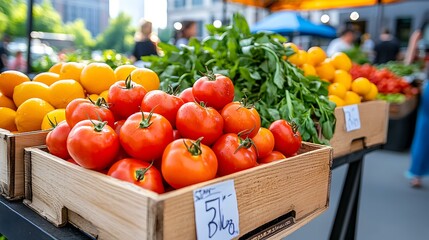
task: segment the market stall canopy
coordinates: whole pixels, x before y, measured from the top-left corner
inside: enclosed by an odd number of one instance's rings
[[[330,26],[324,25],[319,25],[315,24],[304,18],[295,12],[285,11],[280,11],[272,14],[257,23],[251,28],[252,32],[265,31],[269,31],[278,33],[284,35],[294,34],[318,36],[322,37],[333,38],[336,36],[336,30]]]
[[[240,3],[242,4],[254,6],[267,8],[273,11],[286,10],[317,10],[339,8],[347,8],[356,7],[369,6],[377,4],[383,4],[399,2],[402,0],[227,0],[230,2]]]

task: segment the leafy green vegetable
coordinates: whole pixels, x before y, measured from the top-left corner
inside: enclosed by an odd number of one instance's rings
[[[396,75],[401,76],[409,76],[413,74],[414,73],[418,72],[420,67],[416,64],[406,65],[402,63],[398,62],[391,61],[385,64],[378,65],[377,68],[382,69],[382,68],[386,68],[388,69]]]
[[[377,96],[377,100],[378,99],[386,101],[390,103],[402,103],[406,101],[406,96],[403,94],[399,93],[395,93],[383,94],[379,93]]]
[[[236,99],[246,97],[254,103],[261,116],[263,126],[268,126],[273,121],[281,118],[297,123],[303,140],[326,144],[332,137],[336,119],[334,114],[335,104],[329,101],[326,97],[328,93],[327,89],[328,83],[322,81],[316,77],[304,77],[303,71],[282,58],[293,54],[292,50],[283,46],[285,38],[279,35],[264,33],[251,34],[245,18],[238,14],[234,14],[232,26],[216,28],[212,25],[206,26],[210,36],[200,42],[194,39],[190,41],[188,46],[181,48],[166,44],[159,44],[165,55],[161,57],[154,56],[143,57],[143,61],[151,62],[151,68],[161,77],[161,89],[167,89],[169,85],[182,89],[189,87],[206,71],[206,67],[216,73],[223,74],[231,78],[234,83]]]

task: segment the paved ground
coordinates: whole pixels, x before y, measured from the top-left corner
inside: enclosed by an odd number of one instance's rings
[[[424,187],[421,189],[414,189],[410,188],[407,180],[404,176],[404,172],[409,168],[409,153],[400,153],[383,150],[380,150],[367,155],[364,162],[363,183],[361,190],[361,197],[359,213],[357,240],[429,240],[429,178],[423,180]],[[319,240],[328,239],[343,183],[347,168],[348,167],[344,166],[333,171],[332,179],[331,200],[331,206],[326,212],[305,226],[286,238],[288,240]]]

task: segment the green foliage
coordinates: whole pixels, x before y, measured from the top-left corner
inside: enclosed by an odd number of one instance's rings
[[[164,57],[150,56],[142,59],[151,63],[151,67],[161,78],[161,88],[166,89],[169,85],[181,89],[191,86],[205,71],[206,67],[216,73],[224,74],[234,81],[236,100],[246,96],[254,103],[261,116],[263,125],[267,127],[273,121],[281,118],[298,123],[303,140],[327,144],[332,137],[335,124],[335,117],[334,113],[335,105],[327,99],[327,89],[328,83],[322,81],[316,77],[305,77],[302,71],[287,61],[283,60],[283,56],[293,54],[289,48],[285,49],[282,44],[285,40],[282,36],[265,33],[251,34],[247,23],[243,16],[235,13],[232,25],[216,29],[213,25],[206,26],[210,36],[200,42],[194,38],[190,40],[189,45],[179,49],[172,45],[162,43],[158,45],[165,53]]]
[[[404,65],[406,64],[399,62],[391,61],[385,64],[378,65],[377,68],[380,69],[386,68],[392,72],[396,75],[401,76],[409,76],[420,71],[421,66],[418,64]]]
[[[94,47],[95,45],[95,41],[92,37],[90,32],[86,27],[84,22],[82,19],[78,19],[73,22],[67,23],[64,27],[64,31],[65,33],[73,35],[75,38],[74,42],[77,49],[90,49]]]
[[[347,54],[350,59],[354,62],[361,65],[366,63],[370,63],[370,62],[366,54],[362,51],[361,50],[359,46],[356,46],[349,50],[344,52],[346,54]]]
[[[61,33],[63,33],[61,16],[59,14],[53,7],[50,0],[42,0],[44,1],[40,4],[35,4],[33,9],[34,23],[33,27],[34,31]]]
[[[55,64],[51,59],[49,56],[45,55],[31,62],[31,72],[35,73],[46,72]]]
[[[132,38],[134,31],[130,26],[131,21],[131,17],[121,12],[116,18],[111,20],[109,25],[104,32],[100,34],[97,38],[96,49],[113,49],[119,52],[130,52],[133,44]]]

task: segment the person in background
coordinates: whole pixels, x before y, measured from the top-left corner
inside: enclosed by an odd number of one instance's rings
[[[187,45],[191,37],[195,37],[197,34],[197,25],[195,21],[185,21],[183,22],[182,23],[182,28],[177,34],[175,42],[175,45],[178,47],[183,44],[183,45]]]
[[[0,73],[7,70],[8,64],[8,57],[9,53],[7,49],[7,46],[11,39],[8,35],[4,35],[3,40],[0,44]]]
[[[380,41],[375,45],[374,50],[375,55],[374,64],[381,64],[386,63],[390,61],[394,61],[398,59],[398,57],[400,49],[400,45],[398,41],[391,35],[389,30],[385,28],[380,36]]]
[[[23,55],[22,51],[17,51],[15,55],[15,57],[13,61],[9,64],[9,68],[10,70],[14,70],[22,72],[26,72],[26,62],[23,56]]]
[[[151,21],[141,20],[140,29],[136,32],[135,37],[135,44],[133,52],[131,58],[132,62],[142,61],[141,60],[141,56],[157,55],[157,49],[156,45],[157,37],[152,34],[152,25]]]
[[[371,62],[373,62],[374,58],[374,54],[373,50],[375,45],[374,41],[371,39],[371,35],[368,33],[366,33],[362,35],[361,40],[361,49],[364,54],[368,57]]]
[[[355,39],[355,35],[353,30],[349,29],[346,29],[341,32],[340,37],[335,39],[331,41],[327,49],[327,55],[330,56],[338,52],[341,52],[349,50],[353,47],[353,43]]]

